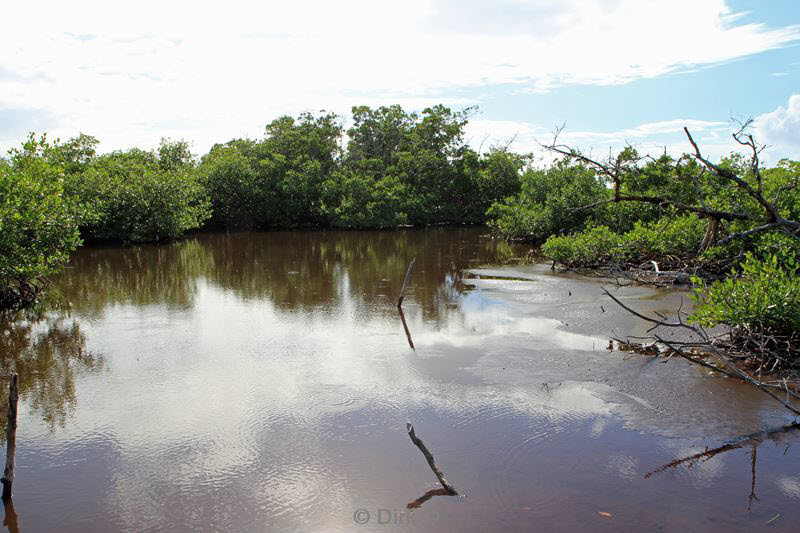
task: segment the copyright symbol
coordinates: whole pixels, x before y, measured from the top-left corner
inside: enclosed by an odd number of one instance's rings
[[[370,518],[370,512],[365,509],[359,509],[354,512],[353,518],[355,522],[362,525],[367,523]]]

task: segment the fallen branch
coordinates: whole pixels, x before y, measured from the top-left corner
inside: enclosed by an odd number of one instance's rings
[[[411,423],[407,423],[407,432],[412,442],[418,447],[425,457],[431,469],[436,476],[439,482],[449,495],[458,495],[458,493],[454,487],[449,483],[435,463],[433,456],[421,440],[416,436],[414,428]]]
[[[800,396],[796,393],[792,392],[786,387],[787,400],[782,399],[770,390],[769,386],[754,378],[738,368],[733,364],[726,361],[724,354],[720,354],[710,343],[707,347],[717,353],[726,368],[708,364],[697,357],[692,357],[683,351],[681,346],[675,346],[681,343],[669,342],[657,336],[655,338],[660,342],[671,349],[672,353],[676,354],[693,363],[707,367],[713,370],[731,377],[738,378],[743,381],[751,384],[780,403],[787,409],[797,415],[800,415],[800,410],[789,403],[788,397],[800,400]]]
[[[620,306],[631,314],[649,322],[654,323],[658,326],[675,327],[687,327],[684,323],[680,322],[676,323],[671,323],[651,318],[639,313],[623,303],[609,292],[604,286],[602,289],[607,296],[608,296]]]
[[[681,311],[678,312],[678,322],[669,322],[648,317],[636,311],[623,303],[603,287],[604,292],[616,303],[631,314],[653,324],[648,333],[659,327],[682,328],[697,335],[702,340],[686,342],[667,340],[656,334],[651,338],[668,349],[670,355],[677,355],[691,362],[708,368],[715,371],[751,384],[780,403],[794,414],[800,415],[800,409],[791,404],[789,398],[800,401],[800,394],[790,389],[787,380],[783,380],[783,389],[772,384],[764,383],[761,379],[757,379],[739,368],[735,361],[742,358],[720,349],[716,344],[717,339],[711,337],[702,327],[686,324],[681,317]],[[713,365],[703,360],[697,352],[699,350],[715,355],[724,366]],[[781,398],[770,389],[777,388],[786,394],[786,399]]]

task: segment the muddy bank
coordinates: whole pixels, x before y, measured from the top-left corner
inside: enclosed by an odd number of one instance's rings
[[[567,381],[587,382],[609,386],[608,395],[616,394],[628,399],[616,398],[630,411],[625,422],[632,427],[654,430],[669,436],[735,435],[784,424],[793,420],[782,407],[749,385],[725,378],[678,358],[667,361],[608,349],[609,339],[643,336],[651,325],[629,314],[601,293],[604,286],[627,304],[650,316],[660,313],[672,318],[678,308],[691,309],[687,291],[675,288],[657,289],[641,286],[620,287],[607,280],[553,273],[543,264],[491,269],[470,269],[465,274],[465,282],[497,302],[497,308],[507,307],[510,313],[529,321],[528,331],[541,330],[536,345],[486,357],[477,363],[473,370],[486,377],[512,383],[547,383]]]

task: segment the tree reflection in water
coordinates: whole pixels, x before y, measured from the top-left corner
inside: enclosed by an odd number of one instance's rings
[[[103,356],[85,352],[86,340],[78,322],[69,318],[69,313],[62,311],[57,314],[46,313],[41,310],[31,310],[21,313],[0,316],[0,374],[3,378],[0,387],[0,440],[4,443],[8,397],[7,376],[13,372],[18,372],[20,398],[30,412],[39,413],[53,432],[58,427],[63,427],[76,406],[75,378],[83,372],[99,372],[104,366]]]
[[[230,292],[247,301],[268,299],[285,312],[301,313],[332,305],[346,295],[354,306],[366,313],[396,314],[393,306],[383,304],[395,301],[411,257],[419,257],[405,298],[417,302],[425,319],[447,322],[447,306],[464,289],[459,283],[462,270],[482,264],[503,264],[521,252],[505,241],[478,237],[485,228],[434,228],[393,232],[367,231],[286,231],[199,234],[165,245],[87,247],[74,253],[66,270],[53,278],[54,283],[73,304],[75,313],[84,318],[97,318],[113,305],[162,305],[171,310],[191,310],[195,304],[199,281]]]
[[[748,497],[748,511],[752,510],[753,501],[760,500],[756,495],[756,472],[757,450],[760,445],[767,441],[772,441],[776,443],[781,443],[793,440],[800,436],[800,424],[794,423],[789,425],[766,431],[758,432],[738,437],[718,447],[711,449],[707,448],[703,451],[684,457],[678,458],[644,475],[645,479],[682,465],[690,469],[694,465],[708,460],[716,456],[729,451],[747,447],[751,447],[751,480],[750,493]]]

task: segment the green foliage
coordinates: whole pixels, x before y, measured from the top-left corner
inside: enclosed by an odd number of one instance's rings
[[[453,203],[454,209],[460,209],[467,222],[474,223],[484,223],[487,219],[487,212],[493,204],[505,198],[518,194],[521,189],[521,176],[531,160],[529,156],[512,153],[504,148],[493,148],[479,159],[474,152],[465,152],[460,164],[468,168],[456,174],[465,176],[469,178],[465,185],[460,192],[461,201]],[[453,218],[458,217],[454,213]]]
[[[463,143],[464,131],[471,108],[456,113],[442,105],[424,109],[420,114],[405,112],[399,105],[374,109],[364,106],[353,107],[353,126],[347,131],[349,140],[342,170],[349,176],[360,174],[359,180],[378,183],[387,178],[402,185],[408,193],[407,201],[395,207],[410,224],[458,223],[483,223],[486,207],[500,194],[516,192],[520,166],[517,160],[518,156],[494,151],[482,159]],[[491,185],[498,185],[490,190]]]
[[[798,264],[794,256],[780,258],[774,255],[763,259],[748,254],[741,267],[733,271],[729,278],[707,285],[697,278],[693,280],[698,286],[693,296],[697,303],[695,310],[689,320],[704,326],[714,326],[721,324],[743,327],[755,332],[768,332],[773,334],[790,336],[800,329],[800,275]]]
[[[52,148],[43,135],[39,140],[32,134],[22,147],[11,151],[9,160],[0,160],[0,292],[8,294],[9,289],[33,282],[36,278],[56,272],[67,262],[69,253],[79,245],[78,225],[79,221],[77,211],[64,195],[62,166],[49,162],[46,153]]]
[[[765,196],[771,200],[775,200],[780,214],[785,218],[793,220],[800,220],[800,161],[792,161],[784,159],[780,161],[776,167],[763,170]]]
[[[597,178],[592,170],[582,165],[562,161],[545,170],[530,170],[521,177],[521,191],[515,196],[510,196],[501,202],[495,202],[488,211],[489,224],[494,230],[507,237],[541,242],[552,236],[563,232],[581,230],[595,216],[591,209],[574,209],[609,198],[610,193],[601,180]]]
[[[278,118],[266,127],[266,137],[261,141],[235,140],[223,145],[215,145],[203,159],[200,166],[201,181],[212,201],[214,222],[231,227],[252,227],[318,225],[324,223],[323,193],[327,182],[331,180],[340,158],[339,143],[342,131],[336,115],[326,114],[316,117],[308,112],[296,119],[286,116]]]
[[[64,143],[47,146],[45,150],[45,154],[49,162],[63,166],[64,170],[66,174],[74,174],[85,170],[87,167],[96,156],[96,147],[100,142],[94,137],[80,133],[78,137],[70,139]]]
[[[325,225],[356,228],[373,227],[392,227],[405,224],[482,223],[492,202],[519,191],[519,175],[529,158],[494,148],[482,157],[463,143],[463,131],[470,110],[455,112],[443,106],[424,109],[420,114],[406,112],[399,106],[372,108],[361,106],[353,108],[353,124],[347,132],[347,151],[341,151],[343,132],[336,115],[282,117],[267,125],[267,136],[261,141],[239,140],[214,146],[200,164],[200,179],[212,201],[214,222],[225,226],[264,227],[276,226]]]
[[[541,250],[545,256],[569,267],[594,267],[614,263],[632,263],[637,264],[653,260],[666,263],[679,262],[695,256],[705,233],[705,222],[692,214],[673,217],[666,217],[660,221],[645,223],[636,221],[632,230],[619,234],[604,226],[597,226],[569,236],[552,236],[543,245]]]
[[[694,257],[699,249],[706,231],[706,222],[694,215],[684,215],[672,217],[666,217],[656,222],[645,223],[637,221],[632,230],[624,233],[622,241],[625,248],[625,259],[630,262],[640,262],[669,257],[677,259],[688,259]]]
[[[262,224],[292,225],[319,224],[323,221],[322,204],[323,185],[336,168],[340,153],[339,145],[342,129],[336,114],[326,114],[316,117],[309,113],[304,113],[297,119],[290,117],[282,117],[269,124],[266,128],[267,135],[261,150],[260,170],[267,183],[271,183],[276,197]]]
[[[378,179],[366,172],[350,172],[346,170],[337,173],[328,184],[328,197],[331,202],[326,214],[333,226],[349,228],[385,228],[396,227],[407,223],[407,212],[410,211],[411,200],[407,186],[394,176],[388,176]]]
[[[572,236],[551,236],[542,246],[541,251],[546,257],[569,267],[591,267],[621,260],[622,256],[622,237],[605,226],[596,226]]]
[[[762,260],[774,257],[778,262],[779,265],[788,265],[794,261],[795,257],[800,257],[800,240],[781,233],[769,233],[759,235],[754,241],[752,248],[752,255]]]
[[[134,149],[124,152],[115,152],[94,158],[87,162],[82,170],[67,176],[65,189],[83,205],[86,216],[81,228],[82,236],[92,239],[110,239],[128,242],[154,241],[179,237],[187,230],[198,227],[210,216],[209,203],[196,177],[196,171],[186,143],[173,143],[163,140],[157,153]]]
[[[194,165],[194,157],[190,149],[189,143],[185,141],[177,141],[173,142],[168,139],[162,138],[161,142],[157,151],[158,165],[161,170],[168,171],[173,171],[192,168]]]

